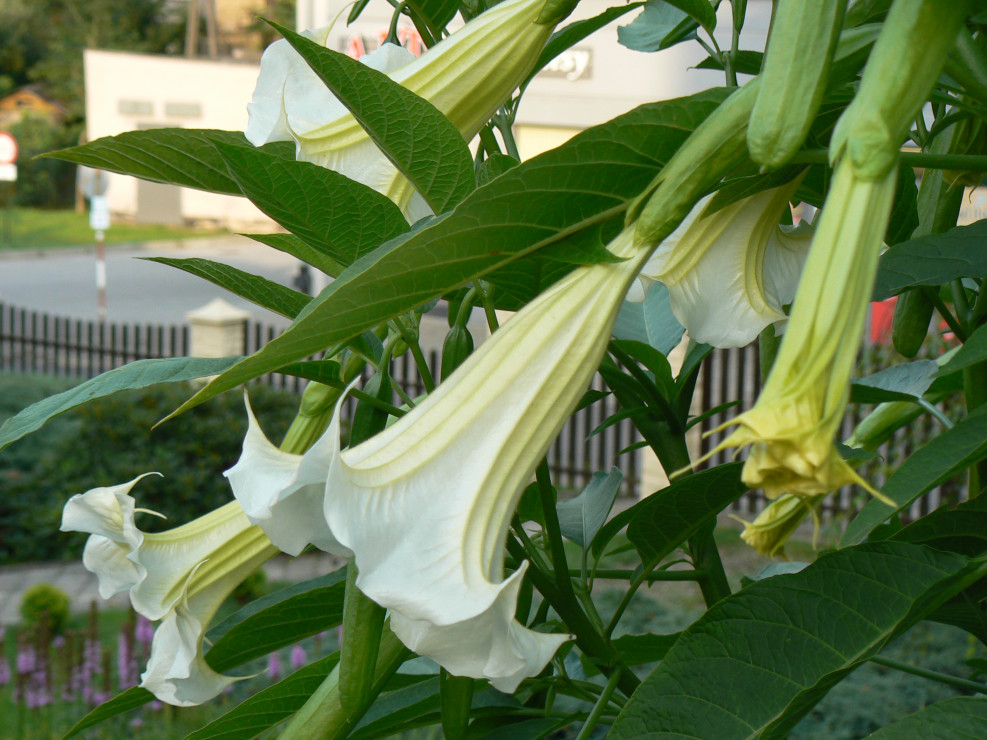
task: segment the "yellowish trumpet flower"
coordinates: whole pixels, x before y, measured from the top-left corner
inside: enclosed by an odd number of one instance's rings
[[[787,331],[767,381],[754,406],[724,426],[739,425],[717,448],[751,446],[743,471],[743,481],[751,487],[761,487],[771,499],[787,492],[806,497],[828,492],[847,484],[858,483],[880,497],[842,458],[833,443],[849,398],[849,386],[895,189],[895,170],[875,181],[856,176],[853,164],[847,159],[838,166],[799,285]]]
[[[527,75],[561,17],[543,19],[546,0],[504,0],[477,17],[417,58],[394,44],[386,43],[361,60],[432,103],[454,124],[469,142]],[[274,141],[295,141],[297,158],[332,169],[379,191],[396,203],[412,222],[432,213],[424,200],[384,156],[355,119],[285,40],[278,40],[264,52],[257,86],[248,110],[250,118],[245,137],[257,146]],[[329,27],[306,32],[307,37],[323,45],[328,42]]]

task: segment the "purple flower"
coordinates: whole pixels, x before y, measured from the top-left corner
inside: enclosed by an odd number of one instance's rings
[[[271,652],[268,657],[268,672],[271,679],[276,681],[283,675],[283,671],[279,652]]]
[[[290,653],[290,662],[294,670],[298,670],[306,664],[307,656],[305,650],[300,644],[296,644],[292,649]]]
[[[143,615],[139,615],[136,622],[135,635],[137,641],[144,645],[149,645],[153,639],[154,631],[153,623]]]

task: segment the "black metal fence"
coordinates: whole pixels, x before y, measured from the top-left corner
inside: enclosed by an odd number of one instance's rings
[[[138,359],[184,356],[190,354],[188,326],[132,325],[64,318],[0,303],[0,371],[50,374],[85,379]],[[557,487],[564,490],[578,490],[588,483],[594,472],[617,465],[624,474],[623,493],[637,495],[642,475],[642,454],[633,451],[621,453],[640,439],[630,420],[623,420],[589,437],[590,433],[619,409],[610,395],[572,415],[547,455]],[[730,432],[716,429],[755,402],[760,386],[760,370],[757,345],[744,348],[715,350],[704,364],[693,411],[697,415],[740,399],[738,403],[708,416],[698,427],[704,435],[699,444],[701,454],[707,454]],[[890,471],[917,447],[942,431],[940,423],[926,414],[898,433],[878,451],[879,457],[863,466],[861,473],[879,487]],[[869,495],[855,486],[847,486],[825,500],[820,514],[827,519],[857,510]],[[391,376],[412,399],[425,391],[410,352],[392,361]],[[964,495],[962,484],[954,481],[941,486],[915,502],[909,513],[911,517],[921,516],[947,501],[959,500]],[[249,321],[244,326],[243,354],[252,354],[278,335],[279,328]],[[753,491],[734,504],[733,512],[750,519],[766,504],[762,492]],[[880,347],[864,347],[858,365],[858,374],[867,374],[887,363]],[[280,388],[300,393],[306,382],[300,378],[273,373],[258,380]],[[844,421],[843,439],[872,408],[854,405]],[[715,465],[730,459],[735,451],[729,450],[714,454],[705,465]],[[434,377],[438,377],[439,355],[434,351],[426,357]],[[606,388],[598,375],[593,382],[594,389]],[[351,416],[354,404],[351,398],[343,416]]]
[[[37,373],[86,379],[135,360],[188,355],[190,351],[188,326],[132,325],[64,318],[0,303],[0,371]],[[639,454],[615,455],[638,439],[631,421],[624,420],[587,439],[589,433],[617,410],[615,401],[606,398],[576,413],[568,422],[548,454],[554,482],[562,490],[578,490],[587,484],[596,470],[605,470],[615,463],[624,475],[623,492],[629,496],[637,493],[640,477]],[[413,358],[408,353],[392,361],[391,377],[412,399],[425,391]],[[280,334],[280,328],[248,320],[244,326],[243,354],[252,354]],[[277,388],[300,393],[307,381],[294,376],[272,373],[257,380]],[[426,358],[434,377],[439,378],[440,356],[432,351]],[[351,398],[343,410],[343,418],[351,418],[355,403]],[[603,389],[602,379],[594,379],[594,387]]]

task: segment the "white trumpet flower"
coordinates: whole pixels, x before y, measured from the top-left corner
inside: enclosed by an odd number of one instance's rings
[[[663,241],[641,272],[642,285],[658,280],[668,287],[673,314],[696,341],[723,348],[744,346],[753,341],[764,328],[774,323],[780,332],[789,319],[782,308],[793,301],[811,241],[812,231],[805,225],[790,227],[780,225],[780,219],[801,179],[791,183],[755,194],[707,215],[712,195],[702,199],[673,233]]]
[[[469,142],[529,72],[558,21],[538,23],[546,0],[505,0],[477,17],[417,58],[397,45],[386,43],[360,61],[386,74],[442,111]],[[247,139],[256,146],[275,141],[295,141],[296,158],[335,170],[388,196],[413,221],[432,213],[424,200],[384,156],[355,119],[285,40],[278,40],[263,53],[257,86],[248,109]],[[320,28],[303,35],[326,46],[330,28]]]
[[[162,620],[153,637],[150,660],[140,683],[162,701],[180,706],[190,706],[211,699],[238,678],[218,674],[207,665],[201,652],[204,630],[223,601],[241,581],[278,551],[261,530],[251,524],[235,500],[189,523],[162,533],[141,533],[133,519],[138,510],[129,492],[143,475],[127,483],[94,489],[74,496],[64,506],[61,530],[90,532],[83,558],[85,567],[97,575],[102,598],[127,590],[134,610],[151,620]]]
[[[526,482],[585,390],[603,355],[621,300],[650,251],[634,242],[631,226],[608,246],[623,262],[579,267],[516,314],[425,400],[377,436],[341,452],[337,430],[331,429],[323,440],[334,447],[330,455],[320,439],[318,457],[331,460],[325,472],[324,511],[327,526],[340,547],[329,551],[354,556],[359,570],[357,585],[370,598],[391,611],[391,629],[410,648],[433,659],[453,674],[488,679],[498,690],[513,692],[522,679],[538,674],[569,635],[536,633],[513,619],[526,564],[504,579],[503,546],[509,523]],[[231,479],[236,497],[255,495],[243,483],[276,467],[251,442]],[[282,463],[300,467],[316,458],[284,457]],[[287,487],[267,491],[272,503],[283,501]]]

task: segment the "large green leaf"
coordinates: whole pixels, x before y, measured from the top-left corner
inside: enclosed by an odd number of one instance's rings
[[[420,193],[435,213],[443,213],[458,204],[474,187],[473,159],[462,135],[448,119],[430,103],[392,80],[386,75],[343,54],[326,48],[286,28],[272,24],[288,41],[343,104],[347,107],[386,156]]]
[[[184,381],[218,374],[233,366],[240,358],[196,358],[181,357],[173,358],[140,360],[102,374],[62,393],[51,396],[31,405],[6,420],[0,428],[0,449],[43,426],[50,419],[84,403],[125,390],[144,388],[159,383]]]
[[[987,360],[987,324],[978,328],[968,337],[966,341],[956,352],[940,369],[938,375],[942,377]]]
[[[932,384],[939,370],[938,364],[931,360],[920,360],[915,362],[903,363],[886,368],[871,375],[853,381],[851,392],[851,401],[855,403],[869,403],[873,404],[891,401],[914,401],[922,397]]]
[[[627,525],[627,536],[638,551],[644,563],[658,562],[715,518],[717,514],[743,494],[748,489],[740,480],[741,463],[730,463],[677,479],[670,486],[655,493],[628,510],[634,512]]]
[[[956,697],[935,703],[924,708],[867,736],[866,740],[899,740],[940,738],[954,740],[976,740],[987,736],[987,697]]]
[[[978,496],[951,509],[944,506],[913,522],[887,537],[891,540],[920,544],[973,557],[987,552],[987,496]]]
[[[254,303],[290,319],[295,317],[310,300],[309,296],[270,280],[222,263],[200,258],[178,258],[152,257],[145,259],[179,269],[202,278]]]
[[[440,33],[452,19],[459,9],[460,4],[459,0],[409,0],[408,4],[414,14],[421,18],[425,23],[428,29],[436,39],[440,38]]]
[[[680,343],[685,330],[671,312],[669,293],[666,287],[660,283],[654,283],[647,291],[644,300],[637,302],[625,301],[618,314],[613,331],[613,336],[618,339],[632,340],[646,344],[666,355]]]
[[[617,31],[618,43],[635,51],[653,52],[668,48],[689,38],[694,38],[699,24],[697,20],[688,16],[685,12],[662,0],[648,0],[642,12],[628,25],[618,27]]]
[[[144,688],[138,687],[131,687],[92,710],[81,719],[63,736],[63,740],[73,737],[84,730],[99,724],[114,716],[136,709],[154,700],[154,696]]]
[[[781,739],[835,684],[946,599],[970,583],[987,569],[984,563],[918,546],[898,543],[873,543],[828,554],[798,573],[760,580],[719,602],[680,636],[665,658],[628,701],[608,736],[616,740],[639,740],[659,738]]]
[[[274,685],[267,688],[250,697],[231,710],[200,729],[185,736],[185,740],[250,740],[265,730],[286,719],[299,710],[326,678],[338,662],[339,653],[334,654],[305,666]]]
[[[331,170],[306,162],[281,159],[256,149],[218,144],[217,148],[242,191],[258,208],[298,237],[343,265],[348,265],[382,243],[407,231],[409,227],[399,208],[385,196],[366,186]]]
[[[866,537],[874,527],[911,504],[916,498],[957,474],[973,463],[987,456],[987,407],[982,407],[918,449],[900,465],[882,487],[882,493],[895,502],[896,506],[892,507],[877,499],[871,499],[849,524],[841,542],[842,546],[857,543]]]
[[[624,476],[618,467],[613,467],[609,473],[595,472],[590,482],[578,496],[559,503],[556,507],[561,531],[564,536],[584,548],[588,547],[608,516],[618,493]]]
[[[664,164],[697,125],[719,105],[729,91],[716,89],[681,99],[645,105],[597,127],[586,130],[563,145],[517,166],[471,194],[453,211],[391,241],[358,260],[306,307],[289,329],[261,351],[211,383],[184,406],[181,411],[241,383],[343,341],[521,257],[617,215],[649,184]]]
[[[980,278],[987,276],[987,250],[983,247],[987,234],[987,220],[982,220],[969,225],[957,227],[943,233],[921,237],[900,243],[887,251],[881,258],[873,296],[875,300],[883,300],[912,287],[941,285],[957,278],[966,277]]]
[[[291,586],[252,602],[208,631],[207,636],[212,645],[205,657],[210,666],[221,672],[337,625],[341,622],[345,576],[345,568],[333,573]]]
[[[240,188],[230,176],[223,160],[214,145],[218,143],[253,148],[241,132],[206,129],[159,128],[123,133],[116,136],[101,138],[83,145],[57,151],[44,155],[107,171],[130,175],[147,180],[184,186],[212,192],[241,195]],[[293,143],[277,142],[263,146],[262,150],[272,155],[288,159],[294,159]]]
[[[330,276],[335,277],[342,273],[346,266],[330,257],[324,250],[324,244],[317,249],[292,234],[275,234],[245,234],[245,236],[285,253],[293,256]]]

